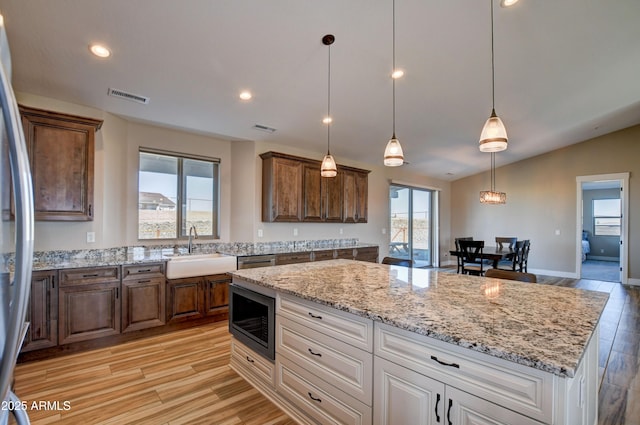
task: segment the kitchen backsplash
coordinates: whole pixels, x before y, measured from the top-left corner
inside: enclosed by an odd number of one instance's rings
[[[164,255],[182,255],[187,254],[187,244],[166,244],[162,245],[145,245],[100,249],[40,251],[34,252],[33,262],[51,264],[58,262],[67,262],[80,260],[101,262],[116,260],[122,258],[146,258],[152,255],[160,257]],[[280,241],[249,243],[245,242],[215,243],[206,243],[194,244],[194,254],[218,252],[238,256],[282,252],[313,250],[325,248],[335,248],[357,246],[360,241],[356,238],[348,238],[346,239],[333,239],[311,240]],[[8,264],[13,265],[13,253],[4,254]]]

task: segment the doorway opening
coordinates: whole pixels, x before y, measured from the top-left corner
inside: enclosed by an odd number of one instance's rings
[[[430,267],[437,263],[437,245],[435,228],[437,223],[437,191],[433,190],[396,184],[390,184],[390,213],[389,256],[399,258],[412,259],[415,267]]]
[[[627,283],[627,251],[626,244],[628,228],[627,222],[628,210],[628,173],[601,175],[577,177],[578,208],[577,232],[578,238],[578,248],[576,258],[577,278]]]

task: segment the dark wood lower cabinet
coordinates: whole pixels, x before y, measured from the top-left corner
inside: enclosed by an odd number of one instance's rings
[[[230,276],[225,274],[187,278],[167,280],[167,323],[198,319],[209,316],[226,316],[228,313],[228,287],[231,280]]]
[[[57,271],[37,271],[32,273],[30,301],[27,311],[26,320],[29,324],[22,350],[24,352],[56,346],[58,343],[58,300]]]
[[[200,318],[204,316],[204,302],[202,281],[202,277],[193,277],[191,278],[184,278],[167,280],[167,322],[172,322],[196,319]]]
[[[205,304],[205,315],[209,316],[228,315],[229,296],[229,284],[232,282],[230,276],[225,274],[219,274],[217,275],[205,276],[203,282],[204,286]]]
[[[61,285],[59,289],[59,313],[60,317],[59,330],[59,343],[64,344],[119,334],[121,321],[120,281],[115,282],[86,284],[66,286]]]
[[[166,304],[164,267],[163,263],[129,266],[123,266],[122,293],[122,333],[129,332],[163,325],[166,323],[165,316]]]

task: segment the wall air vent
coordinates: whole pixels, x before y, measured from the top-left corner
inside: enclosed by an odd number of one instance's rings
[[[150,100],[148,97],[143,96],[126,92],[122,90],[112,88],[108,88],[108,95],[114,97],[131,101],[142,104],[148,104]]]
[[[274,133],[276,130],[277,129],[266,126],[258,124],[253,125],[253,129],[270,133]]]

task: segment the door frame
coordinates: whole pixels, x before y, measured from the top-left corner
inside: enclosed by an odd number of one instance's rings
[[[620,281],[623,285],[628,283],[628,227],[629,205],[629,172],[622,173],[604,174],[597,175],[579,176],[576,177],[577,190],[576,219],[576,278],[581,279],[582,259],[582,248],[581,244],[583,225],[583,183],[589,182],[606,181],[619,181],[621,189],[620,197],[621,201],[621,211],[622,217],[621,221],[620,250]]]

